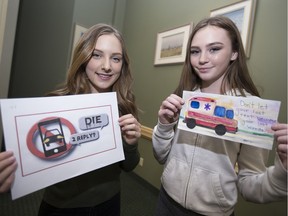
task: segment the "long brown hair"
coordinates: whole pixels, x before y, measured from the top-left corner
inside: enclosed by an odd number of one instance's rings
[[[237,27],[229,18],[222,16],[216,16],[203,19],[196,25],[191,34],[188,41],[185,62],[183,67],[181,76],[179,84],[174,93],[180,96],[182,96],[183,89],[184,90],[192,91],[201,88],[201,80],[195,71],[191,64],[190,60],[190,56],[191,44],[194,37],[197,32],[201,29],[209,25],[218,27],[226,30],[231,41],[233,51],[238,53],[237,59],[230,63],[225,74],[221,87],[221,94],[225,94],[228,90],[232,90],[236,94],[237,89],[242,96],[246,96],[244,90],[251,94],[256,96],[260,96],[258,91],[249,73],[246,61],[246,57],[242,42],[241,36]],[[224,88],[228,86],[229,89]]]
[[[119,111],[121,115],[130,113],[134,115],[134,117],[138,119],[138,112],[137,108],[135,104],[135,97],[132,91],[132,85],[133,79],[131,74],[130,63],[129,59],[122,34],[118,30],[111,26],[106,24],[96,24],[90,28],[82,35],[77,44],[75,48],[73,53],[72,62],[68,71],[66,81],[63,83],[61,88],[47,94],[51,96],[54,95],[65,95],[84,94],[91,93],[89,85],[89,81],[87,77],[85,69],[88,63],[92,56],[93,51],[98,38],[102,35],[112,34],[115,35],[121,44],[122,48],[123,62],[121,70],[120,76],[117,80],[112,87],[112,92],[116,92],[118,101]]]

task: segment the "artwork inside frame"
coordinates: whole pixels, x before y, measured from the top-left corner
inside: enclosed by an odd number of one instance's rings
[[[190,33],[193,26],[193,23],[189,23],[189,24],[176,28],[167,31],[161,32],[157,34],[156,48],[155,52],[154,65],[158,65],[171,64],[184,62],[186,53],[186,48],[189,36]]]
[[[241,34],[241,36],[246,55],[247,58],[251,57],[250,56],[251,44],[253,29],[255,12],[256,10],[256,6],[257,0],[244,0],[239,2],[219,8],[211,10],[210,15],[211,16],[213,16],[222,15],[227,17],[234,21],[234,22],[237,26]]]
[[[73,42],[72,45],[70,60],[70,65],[72,61],[73,53],[74,49],[78,41],[83,34],[87,29],[87,28],[80,25],[76,23],[74,27],[74,30],[72,42]]]

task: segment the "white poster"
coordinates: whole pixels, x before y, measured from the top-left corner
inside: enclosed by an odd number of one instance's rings
[[[53,184],[85,173],[108,165],[125,159],[124,158],[120,126],[118,124],[119,114],[116,93],[101,93],[99,94],[90,94],[67,96],[44,97],[34,98],[10,99],[0,99],[2,119],[6,149],[13,151],[19,166],[17,167],[15,181],[11,188],[12,196],[12,200]]]
[[[211,94],[187,91],[183,91],[183,99],[185,100],[185,104],[181,110],[178,128],[184,130],[219,138],[268,149],[272,149],[274,140],[274,134],[270,127],[277,122],[277,120],[281,103],[279,101],[267,100],[256,97],[238,97],[223,95]]]

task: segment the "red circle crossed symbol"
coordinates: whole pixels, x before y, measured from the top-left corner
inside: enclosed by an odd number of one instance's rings
[[[34,124],[29,131],[26,138],[27,146],[31,153],[40,158],[47,159],[49,159],[56,158],[65,154],[71,150],[72,146],[72,144],[68,143],[66,145],[67,149],[64,151],[57,153],[54,154],[50,156],[49,157],[45,156],[44,152],[40,151],[36,146],[36,145],[35,141],[37,136],[40,136],[38,125],[39,122],[38,122]],[[51,120],[56,118],[60,119],[62,125],[66,126],[69,130],[71,134],[77,133],[73,125],[67,120],[63,118],[55,117],[47,117],[49,118],[42,119],[41,122]]]

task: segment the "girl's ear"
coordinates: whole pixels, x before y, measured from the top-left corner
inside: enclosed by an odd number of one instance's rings
[[[238,56],[238,52],[233,52],[230,60],[232,61],[236,60]]]

